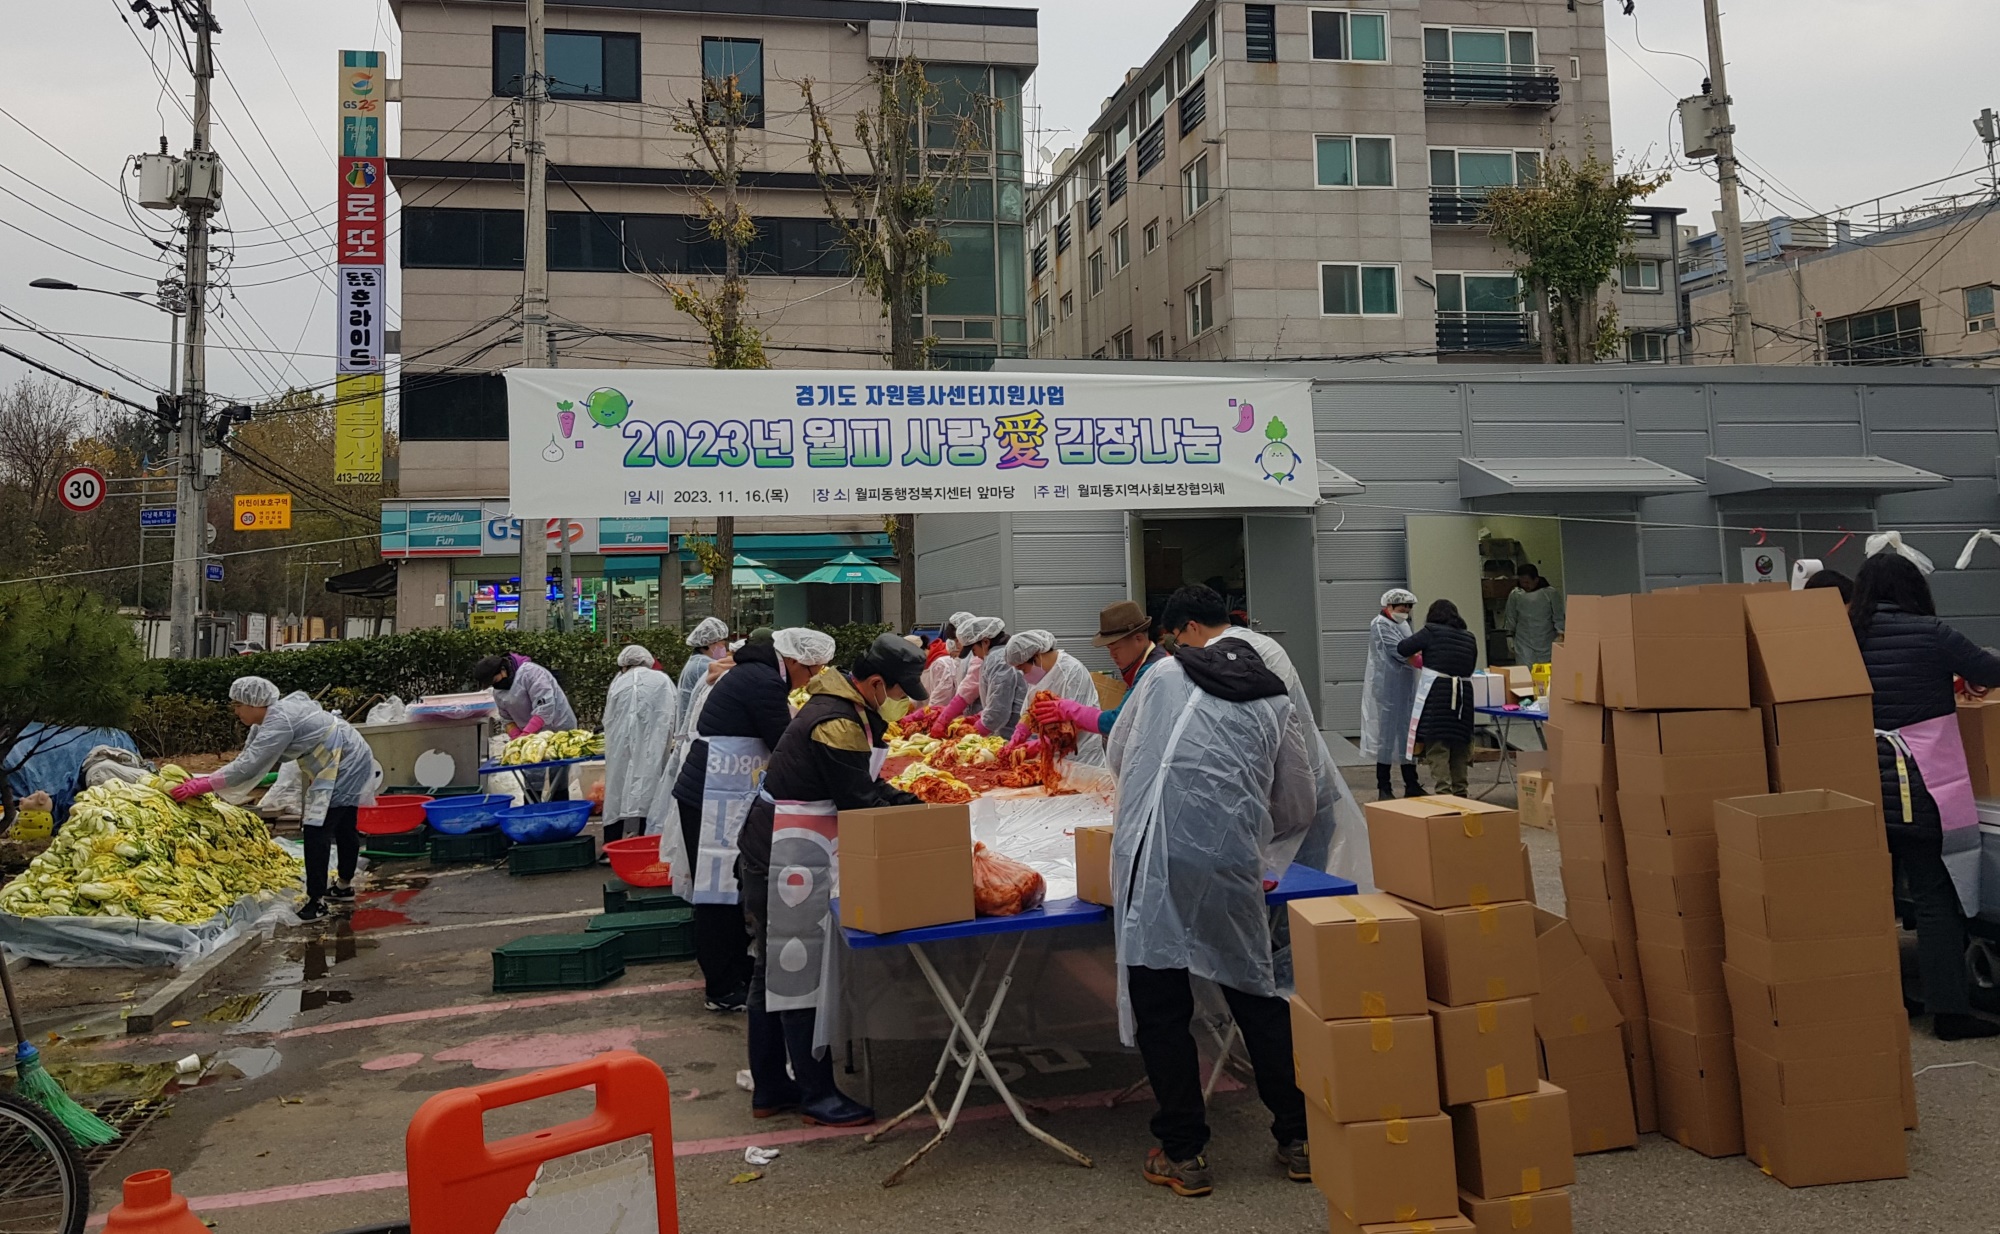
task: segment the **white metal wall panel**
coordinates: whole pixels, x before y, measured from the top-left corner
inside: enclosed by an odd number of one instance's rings
[[[1869,433],[1870,452],[1893,460],[1948,476],[1992,480],[1994,473],[1996,450],[2000,450],[2000,434],[1990,431],[1890,431],[1877,428]],[[1995,486],[1987,484],[1990,492]]]
[[[1635,382],[1629,392],[1633,428],[1641,432],[1696,432],[1705,434],[1708,428],[1706,391],[1703,386],[1678,384],[1653,386]]]
[[[931,514],[919,516],[916,521],[917,550],[920,554],[997,535],[1002,528],[1004,515],[990,514]]]
[[[1315,385],[1312,398],[1316,432],[1457,432],[1462,429],[1463,417],[1457,384],[1400,381],[1323,383]]]
[[[1898,387],[1868,386],[1863,389],[1863,404],[1870,429],[1931,430],[1993,430],[1996,426],[1995,391],[1991,389],[1956,387]]]
[[[1360,580],[1398,580],[1406,577],[1405,536],[1401,530],[1357,532],[1345,531],[1318,536],[1318,578],[1329,581]]]
[[[1322,432],[1315,435],[1315,446],[1318,456],[1372,487],[1372,481],[1456,481],[1458,458],[1465,452],[1463,430],[1448,432]]]
[[[1606,456],[1625,456],[1629,445],[1627,431],[1622,423],[1523,421],[1489,422],[1474,424],[1471,434],[1471,456],[1530,458]]]
[[[1699,431],[1639,431],[1634,433],[1634,451],[1640,456],[1691,475],[1698,479],[1705,479],[1706,461],[1709,452],[1708,433],[1704,429]]]
[[[1880,495],[1876,503],[1876,516],[1881,527],[1894,528],[1913,523],[1941,523],[1959,526],[2000,528],[2000,490],[1986,477],[1975,476],[1960,480],[1946,488]]]
[[[1778,422],[1718,424],[1711,454],[1719,457],[1820,456],[1851,456],[1866,453],[1860,423],[1783,421]]]
[[[1325,731],[1346,734],[1356,733],[1360,726],[1360,702],[1362,683],[1358,681],[1324,683],[1321,689],[1322,707],[1322,726]]]
[[[1623,426],[1626,417],[1624,388],[1621,384],[1547,383],[1471,383],[1467,386],[1467,402],[1473,426],[1496,421],[1541,423],[1558,422],[1598,422]]]
[[[1822,384],[1769,383],[1752,381],[1730,382],[1720,379],[1710,384],[1715,424],[1758,424],[1860,421],[1858,383],[1850,380],[1830,380]]]
[[[1391,581],[1361,580],[1319,583],[1319,603],[1323,622],[1328,628],[1371,623],[1379,610],[1380,596],[1391,587],[1400,587],[1402,583]],[[2000,561],[2000,550],[1996,550],[1996,561]]]
[[[1125,524],[1123,511],[1101,511],[1015,513],[1011,515],[1014,531],[1018,534],[1113,534],[1123,537]]]
[[[1449,482],[1368,482],[1366,492],[1355,496],[1329,500],[1316,510],[1316,522],[1322,532],[1334,531],[1403,530],[1406,513],[1452,512],[1461,508],[1455,473]]]
[[[1320,640],[1322,666],[1326,681],[1337,682],[1362,680],[1370,638],[1370,634],[1365,630],[1358,632],[1344,630],[1324,631]]]
[[[995,532],[977,541],[957,544],[918,554],[920,593],[963,591],[984,587],[1001,586],[1001,535]]]

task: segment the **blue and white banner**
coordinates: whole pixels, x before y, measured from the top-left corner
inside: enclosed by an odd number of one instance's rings
[[[1309,381],[1165,376],[927,372],[508,369],[511,507],[514,515],[532,517],[629,517],[652,515],[810,515],[1024,511],[1308,507],[1318,502]]]

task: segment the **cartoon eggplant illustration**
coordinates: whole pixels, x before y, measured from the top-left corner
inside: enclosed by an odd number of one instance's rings
[[[1246,433],[1254,426],[1255,418],[1255,410],[1253,405],[1246,401],[1240,402],[1232,397],[1229,401],[1230,406],[1238,408],[1239,412],[1239,418],[1232,430],[1238,433]]]

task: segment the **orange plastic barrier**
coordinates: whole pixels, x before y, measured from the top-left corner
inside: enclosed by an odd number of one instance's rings
[[[123,1201],[109,1213],[105,1228],[107,1234],[207,1234],[207,1225],[190,1211],[186,1199],[174,1191],[170,1172],[161,1168],[129,1175],[123,1182]]]
[[[427,1100],[412,1118],[405,1138],[411,1234],[492,1234],[513,1205],[525,1197],[543,1162],[643,1135],[650,1135],[659,1234],[678,1234],[669,1082],[659,1066],[633,1051],[620,1049],[586,1061],[479,1086],[444,1091]],[[596,1107],[591,1115],[558,1126],[488,1143],[481,1118],[486,1111],[594,1086]]]

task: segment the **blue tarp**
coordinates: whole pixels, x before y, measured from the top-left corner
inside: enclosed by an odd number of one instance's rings
[[[97,746],[106,745],[138,753],[136,743],[125,731],[108,728],[58,728],[32,723],[25,730],[4,770],[7,781],[17,799],[35,791],[46,791],[51,798],[56,823],[64,822],[75,795],[81,789],[80,776],[85,758]],[[21,751],[33,752],[22,761]]]

